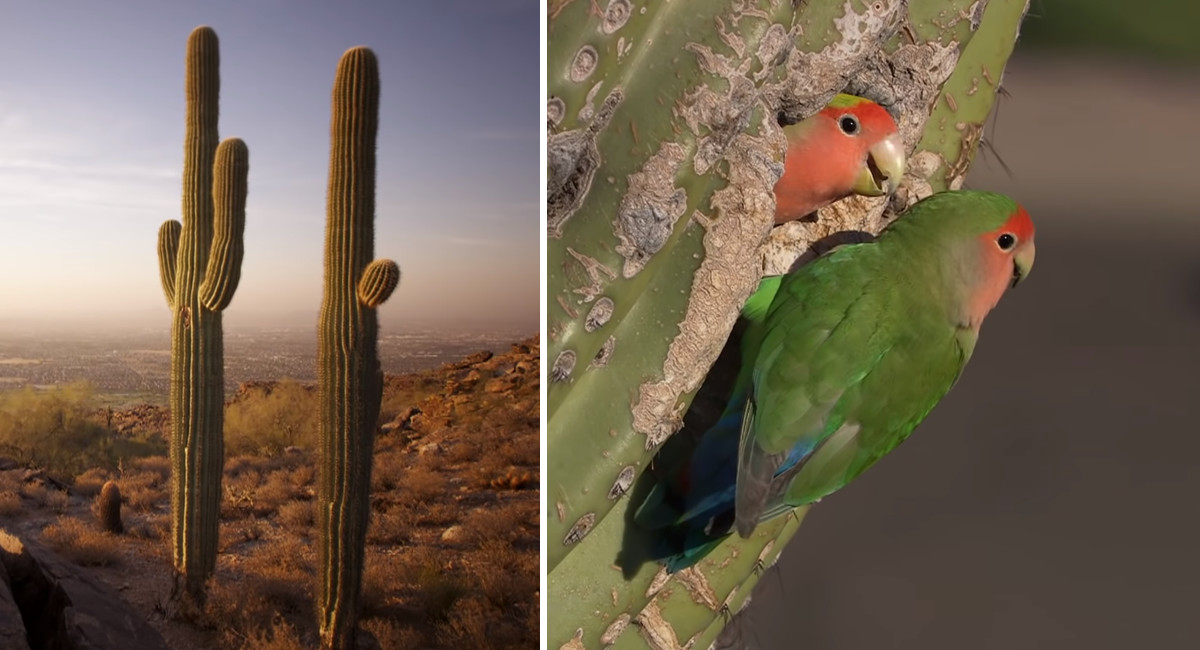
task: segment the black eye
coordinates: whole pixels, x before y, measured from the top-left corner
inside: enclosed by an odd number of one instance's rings
[[[844,115],[839,120],[839,127],[846,135],[855,135],[859,132],[860,126],[857,118],[851,115]]]
[[[1016,245],[1016,238],[1012,234],[1004,233],[999,236],[997,240],[997,244],[1001,250],[1006,251],[1010,250]]]

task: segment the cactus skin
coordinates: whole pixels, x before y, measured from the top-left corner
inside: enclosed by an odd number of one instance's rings
[[[644,50],[645,41],[628,31],[674,7],[674,3],[651,4],[610,34],[590,3],[554,2],[549,16],[548,69],[550,196],[579,182],[573,171],[594,160],[593,178],[547,235],[547,322],[551,365],[569,350],[573,360],[548,388],[547,418],[548,648],[707,648],[746,601],[755,583],[797,532],[808,507],[760,525],[749,540],[731,537],[695,567],[670,577],[654,562],[629,567],[619,560],[627,546],[629,491],[660,441],[678,427],[702,377],[728,333],[733,320],[693,319],[697,307],[736,310],[745,296],[730,288],[744,281],[740,268],[710,264],[727,251],[758,247],[762,237],[754,214],[774,207],[761,199],[777,176],[742,174],[746,161],[771,161],[776,127],[754,113],[803,118],[842,88],[898,109],[911,166],[893,206],[909,205],[934,191],[961,185],[1027,5],[1026,0],[881,0],[808,0],[795,4],[795,17],[780,16],[780,2],[751,3],[787,31],[793,49],[760,70],[767,60],[750,56],[765,42],[746,30],[758,17],[712,20],[707,2],[695,0],[657,29],[653,45],[677,52],[669,55]],[[711,46],[733,68],[749,70],[759,103],[707,174],[693,163],[721,122],[693,126],[680,118],[713,82],[695,83],[693,49],[664,44],[668,33],[701,42],[715,27],[743,30],[736,47]],[[631,277],[624,274],[613,220],[633,191],[635,177],[662,179],[646,160],[671,146],[687,154],[654,196],[685,190],[687,206],[662,247]],[[818,222],[773,228],[758,253],[744,257],[745,267],[779,273],[814,241],[844,229],[878,232],[887,200],[852,197],[820,211]],[[845,33],[874,23],[842,19],[848,11],[864,16],[898,8],[903,19],[873,35]],[[590,45],[599,59],[590,77],[576,83],[566,74],[582,45]],[[614,86],[624,91],[620,102],[599,126],[587,103],[598,105]],[[602,296],[615,304],[598,327],[590,326],[589,315]],[[585,152],[583,158],[555,166],[556,140],[561,150]],[[737,115],[734,93],[706,115]],[[637,419],[652,396],[659,407],[652,420]],[[600,346],[607,347],[603,363],[590,363]],[[626,49],[618,55],[611,40],[623,36]],[[741,200],[720,201],[724,192]],[[672,120],[665,131],[658,120]]]
[[[124,532],[121,516],[121,496],[118,484],[109,479],[103,486],[98,498],[98,518],[103,531],[115,534],[120,534]]]
[[[353,648],[358,616],[369,509],[370,483],[373,447],[382,393],[382,373],[377,353],[377,307],[390,296],[400,279],[400,268],[391,260],[374,260],[375,158],[380,83],[377,58],[371,50],[361,47],[348,49],[339,62],[333,90],[330,165],[325,242],[324,291],[319,327],[318,369],[321,454],[318,483],[319,578],[318,611],[322,648]]]
[[[215,570],[223,462],[223,422],[224,388],[221,312],[228,304],[239,280],[248,174],[248,147],[234,137],[218,144],[219,53],[217,36],[211,28],[201,25],[189,35],[186,58],[186,119],[182,222],[166,221],[158,231],[159,270],[165,296],[173,314],[170,401],[172,428],[170,451],[172,470],[172,552],[177,581],[182,576],[185,597],[198,604],[204,601],[204,583]]]

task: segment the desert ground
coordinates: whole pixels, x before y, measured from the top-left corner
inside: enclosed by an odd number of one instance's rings
[[[317,576],[313,501],[316,491],[316,400],[311,386],[292,381],[245,382],[226,405],[226,455],[217,568],[204,612],[190,614],[177,608],[171,598],[169,463],[165,453],[170,418],[163,407],[146,405],[85,413],[86,391],[40,394],[31,390],[7,398],[0,435],[45,415],[56,446],[39,446],[3,439],[9,453],[34,457],[39,462],[0,460],[0,527],[67,560],[73,570],[102,581],[132,606],[133,617],[148,621],[170,648],[226,648],[283,650],[316,647],[314,589]],[[430,371],[386,377],[372,476],[372,512],[363,582],[363,648],[535,648],[538,637],[539,344],[534,337],[495,354],[480,352]],[[101,533],[95,505],[103,483],[111,478],[121,489],[123,534]],[[20,588],[14,590],[26,622],[43,603],[25,603]],[[119,449],[118,462],[88,468],[79,458],[112,458]],[[55,453],[69,443],[80,447],[72,454]],[[29,636],[44,639],[51,633],[41,629]]]

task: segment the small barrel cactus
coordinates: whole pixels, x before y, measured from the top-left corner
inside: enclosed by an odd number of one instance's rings
[[[103,486],[97,500],[97,514],[101,528],[106,532],[120,534],[124,532],[121,516],[121,494],[117,483],[109,479]]]

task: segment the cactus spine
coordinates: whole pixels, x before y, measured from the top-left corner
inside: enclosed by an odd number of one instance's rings
[[[369,509],[370,477],[374,438],[382,392],[382,374],[376,348],[377,320],[375,308],[388,298],[399,282],[399,267],[389,259],[374,260],[374,220],[375,147],[378,122],[379,78],[377,58],[370,49],[361,47],[349,49],[339,61],[332,96],[331,142],[324,266],[324,292],[319,325],[318,367],[321,450],[318,501],[320,584],[318,604],[322,648],[349,648],[354,647]]]
[[[104,483],[98,498],[97,512],[101,528],[106,532],[117,534],[123,533],[123,525],[121,519],[121,496],[119,488],[116,482],[110,480]]]
[[[199,604],[204,599],[204,583],[215,569],[223,460],[223,352],[221,312],[230,302],[240,276],[248,169],[248,151],[241,139],[231,138],[218,144],[219,53],[217,36],[211,28],[201,25],[189,35],[186,57],[186,120],[182,223],[170,219],[160,227],[158,238],[160,276],[167,301],[173,313],[170,400],[172,427],[170,450],[172,470],[172,551],[177,578],[182,576],[186,595]]]

